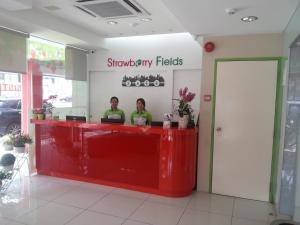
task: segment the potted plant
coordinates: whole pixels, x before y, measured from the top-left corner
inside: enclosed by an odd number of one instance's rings
[[[1,157],[0,164],[3,168],[5,171],[9,171],[13,170],[14,165],[16,158],[13,154],[9,153],[5,154]]]
[[[188,124],[191,122],[192,118],[193,109],[192,109],[190,104],[189,103],[194,99],[195,95],[195,93],[188,92],[188,88],[186,86],[184,89],[180,89],[179,92],[179,99],[172,99],[179,102],[179,105],[175,107],[176,114],[180,115],[179,116],[178,121],[178,127],[181,128],[187,128]]]
[[[50,95],[48,99],[43,100],[43,104],[42,107],[44,110],[45,114],[45,118],[48,119],[52,119],[52,115],[54,107],[53,102],[57,97],[57,95]]]
[[[32,110],[33,115],[33,119],[42,120],[44,119],[44,114],[45,110],[42,108],[36,108]]]
[[[28,134],[24,134],[20,132],[18,132],[13,134],[12,133],[11,139],[13,143],[14,149],[17,153],[23,153],[25,150],[25,144],[31,144],[32,142],[32,140]]]
[[[32,119],[37,120],[38,118],[38,108],[34,108],[33,110],[32,108]]]
[[[11,172],[0,170],[0,189],[2,185],[2,181],[6,179],[10,179],[12,176],[12,172]]]
[[[51,102],[45,102],[47,103],[43,103],[43,108],[45,111],[45,119],[52,119],[52,113],[54,108],[55,108]]]

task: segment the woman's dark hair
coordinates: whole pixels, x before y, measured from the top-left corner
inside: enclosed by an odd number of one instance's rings
[[[146,105],[145,100],[142,98],[138,98],[136,101],[137,104],[139,101],[143,104],[144,108],[145,111],[146,109],[145,110]]]
[[[112,96],[114,97],[111,97],[110,102],[112,102],[112,100],[117,100],[118,103],[119,101],[119,100],[116,96]]]
[[[139,100],[143,105],[145,107],[146,106],[145,101],[143,98],[139,98],[136,100],[136,104]]]

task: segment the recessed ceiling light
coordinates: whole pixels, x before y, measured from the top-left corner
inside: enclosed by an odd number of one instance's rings
[[[144,22],[149,22],[153,20],[150,18],[141,18],[140,20]]]
[[[134,27],[138,26],[140,24],[136,23],[129,23],[129,26]]]
[[[115,21],[108,21],[107,24],[111,25],[115,25],[119,23]]]
[[[244,22],[252,22],[258,19],[258,17],[254,16],[247,16],[240,19]]]

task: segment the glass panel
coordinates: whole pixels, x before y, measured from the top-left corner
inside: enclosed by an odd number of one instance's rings
[[[13,130],[21,128],[21,98],[22,94],[21,89],[22,86],[19,74],[13,73],[0,72],[0,129],[0,136],[5,135],[3,134],[9,133]],[[1,144],[0,147],[1,149]]]
[[[29,46],[28,57],[34,64],[35,68],[43,77],[43,103],[52,103],[46,106],[54,106],[54,108],[50,107],[54,116],[64,120],[66,115],[87,116],[87,105],[88,101],[87,92],[87,82],[83,81],[65,80],[65,46],[44,40],[31,37],[29,41]]]
[[[300,111],[300,47],[293,47],[290,51],[290,59],[289,76],[288,85],[287,108],[287,115],[285,129],[284,147],[283,154],[283,162],[281,174],[281,181],[280,198],[279,207],[280,213],[290,215],[292,216],[294,212],[295,195],[296,175],[297,155],[299,139]]]
[[[43,78],[43,101],[47,101],[52,103],[54,107],[59,108],[72,107],[72,81],[70,80],[66,80],[65,78],[54,76],[48,75],[44,75]]]

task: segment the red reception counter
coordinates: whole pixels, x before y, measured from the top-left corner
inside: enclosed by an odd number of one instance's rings
[[[101,184],[145,192],[168,196],[185,196],[191,193],[195,185],[197,129],[176,129],[178,128],[165,129],[158,127],[104,124],[92,123],[83,123],[70,121],[38,120],[30,120],[35,124],[36,146],[36,164],[38,174],[54,176]]]

